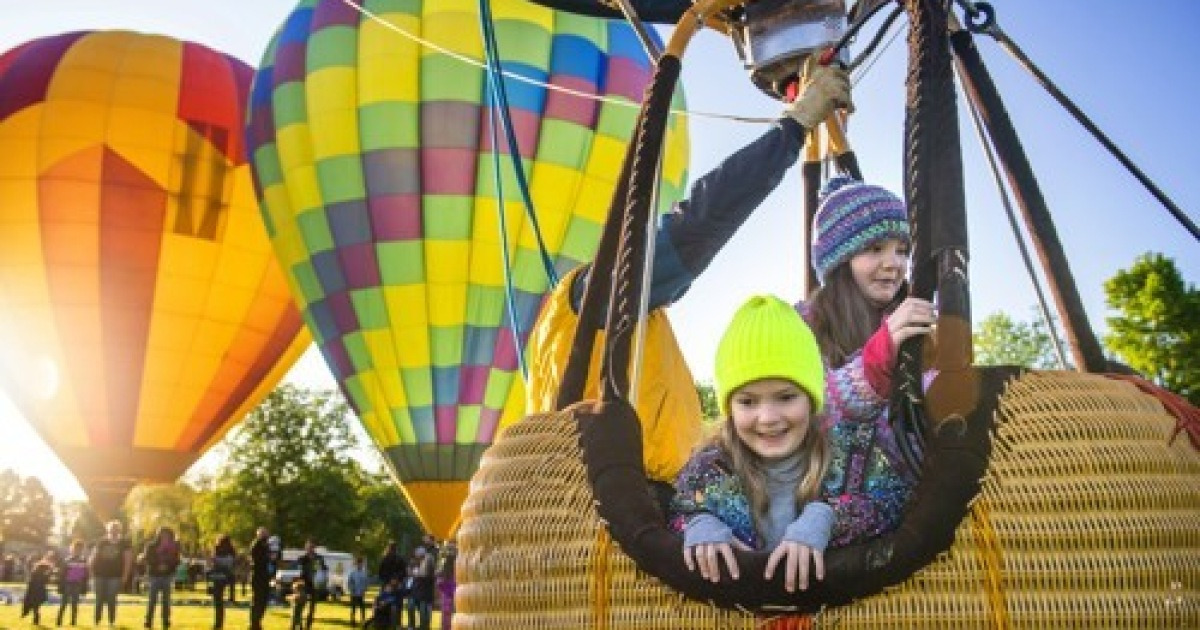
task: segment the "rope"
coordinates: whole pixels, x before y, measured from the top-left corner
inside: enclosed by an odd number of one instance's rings
[[[897,20],[904,12],[903,6],[897,5],[884,21],[876,33],[864,48],[848,65],[848,70],[853,71],[857,69],[862,63],[876,51],[885,36]],[[895,37],[895,33],[884,46],[880,53],[886,50]],[[868,66],[873,65],[874,60]],[[874,59],[878,59],[877,55]]]
[[[1070,261],[1059,238],[1035,174],[997,89],[968,31],[959,29],[951,37],[963,82],[966,87],[965,95],[982,113],[981,118],[1007,174],[1009,184],[1016,195],[1045,274],[1051,283],[1051,288],[1077,368],[1100,374],[1107,371],[1108,365],[1099,342],[1092,329],[1071,271]]]
[[[1130,383],[1143,392],[1155,397],[1177,421],[1168,443],[1172,444],[1182,432],[1186,434],[1193,448],[1200,451],[1200,409],[1193,405],[1185,398],[1137,375],[1121,374],[1104,374],[1109,378]]]
[[[981,149],[987,161],[1003,207],[1027,274],[1038,300],[1039,312],[1045,324],[1054,346],[1060,369],[1069,369],[1064,350],[1050,314],[1049,307],[1041,284],[1038,280],[1027,246],[1022,236],[1008,192],[1003,181],[993,148],[988,142],[984,131],[980,113],[978,108],[973,100],[967,98],[967,104]],[[964,85],[963,92],[967,91]]]
[[[626,20],[638,37],[648,57],[652,62],[657,60],[661,53],[660,47],[656,44],[654,40],[650,35],[645,25],[636,12],[628,0],[613,0],[618,5]]]
[[[629,355],[632,336],[637,323],[637,305],[643,282],[640,266],[644,265],[648,238],[647,225],[653,216],[652,205],[659,161],[673,94],[681,69],[680,58],[667,54],[660,57],[653,80],[646,95],[641,123],[638,130],[621,230],[620,249],[615,264],[614,277],[609,300],[609,311],[606,325],[607,337],[604,358],[601,368],[605,383],[605,401],[629,397]]]
[[[510,319],[510,327],[523,381],[527,383],[529,379],[529,373],[522,342],[523,334],[518,319],[515,303],[514,286],[512,280],[507,223],[500,170],[500,159],[498,149],[498,135],[496,129],[497,117],[499,113],[493,109],[490,115],[490,130],[492,146],[493,173],[496,190],[496,198],[502,263],[504,271],[506,304]],[[495,80],[494,76],[489,74],[486,79],[490,82]]]
[[[946,38],[946,12],[938,3],[927,0],[905,0],[910,22],[909,43],[910,50],[905,127],[905,190],[912,232],[912,294],[931,300],[939,288],[939,320],[964,324],[956,333],[966,336],[965,349],[959,338],[951,338],[946,326],[938,326],[939,362],[953,358],[952,349],[966,353],[969,364],[970,341],[969,308],[965,291],[965,235],[964,195],[953,78]],[[890,418],[903,457],[914,471],[921,471],[920,461],[927,429],[925,421],[922,358],[923,339],[918,336],[901,343],[894,382]],[[935,239],[934,228],[943,231],[941,239]],[[939,287],[939,278],[948,281]]]
[[[400,35],[417,44],[435,51],[468,65],[487,70],[487,64],[454,51],[409,32],[356,3],[356,0],[339,0],[344,4],[380,26]],[[623,98],[590,94],[552,83],[548,83],[508,70],[501,69],[501,74],[509,79],[581,99],[630,108],[641,108],[641,103],[627,101]],[[668,113],[677,116],[685,116],[689,118],[703,118],[755,124],[769,124],[775,121],[777,117],[759,117],[671,108]]]
[[[499,114],[499,119],[505,131],[511,163],[524,204],[527,217],[535,237],[546,274],[552,287],[558,283],[558,276],[542,234],[530,192],[522,161],[519,145],[513,129],[507,91],[503,81],[499,54],[494,32],[489,0],[479,0],[479,10],[485,56],[488,70],[488,85],[493,96],[493,103]],[[506,284],[511,284],[511,268],[505,266]],[[493,137],[492,151],[495,156],[498,151],[493,125]],[[499,175],[497,171],[497,195],[501,195]],[[504,246],[507,251],[507,241],[503,241]],[[503,217],[503,206],[499,209]],[[518,345],[517,349],[519,353],[522,347]],[[493,123],[497,117],[492,116]]]

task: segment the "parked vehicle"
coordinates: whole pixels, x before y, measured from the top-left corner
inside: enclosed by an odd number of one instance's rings
[[[314,578],[317,599],[324,599],[331,596],[336,599],[347,593],[347,576],[353,568],[353,555],[347,552],[329,550],[319,545],[314,551],[323,558],[325,570],[318,570]],[[290,593],[292,582],[301,575],[299,559],[304,553],[304,549],[284,549],[275,577],[277,589],[281,596]]]

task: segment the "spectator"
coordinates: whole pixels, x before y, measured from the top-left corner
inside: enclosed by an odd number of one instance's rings
[[[451,630],[454,611],[454,597],[456,588],[455,567],[457,554],[456,543],[452,540],[448,540],[443,546],[439,556],[436,574],[436,584],[441,601],[441,630]]]
[[[262,621],[270,596],[271,588],[270,584],[275,571],[273,556],[268,539],[269,533],[266,527],[259,527],[256,532],[256,537],[251,547],[251,582],[252,600],[250,616],[250,630],[262,630]]]
[[[364,561],[362,557],[356,557],[354,567],[347,576],[347,587],[350,599],[350,621],[351,625],[355,624],[356,616],[356,611],[360,611],[360,619],[361,623],[366,623],[367,612],[365,598],[368,582],[367,572],[364,567]]]
[[[311,602],[312,598],[311,592],[312,586],[303,579],[298,577],[292,581],[289,598],[292,604],[292,613],[290,630],[306,630],[303,621],[303,614],[306,603]],[[311,630],[312,618],[312,607],[309,608],[310,614],[307,627]]]
[[[434,578],[435,560],[424,544],[417,546],[414,550],[414,560],[408,569],[411,583],[408,605],[408,625],[415,630],[429,630],[431,621],[431,613],[434,596]]]
[[[110,627],[115,625],[117,597],[122,585],[131,578],[134,555],[129,541],[122,537],[122,524],[114,519],[106,524],[106,536],[98,541],[94,546],[88,563],[96,593],[94,624],[99,625],[104,608],[108,607],[108,622]]]
[[[394,577],[383,585],[373,604],[372,617],[363,624],[364,629],[369,627],[379,630],[391,630],[398,627],[400,610],[402,606],[403,598],[399,577]]]
[[[48,585],[57,567],[57,553],[52,550],[45,553],[43,558],[34,564],[30,569],[21,614],[22,619],[31,613],[34,626],[40,626],[40,607],[48,598]]]
[[[315,541],[310,538],[305,542],[305,554],[298,559],[298,563],[301,573],[301,577],[305,591],[304,595],[308,605],[305,630],[311,630],[313,624],[317,602],[317,573],[326,572],[327,568],[322,557],[315,550]]]
[[[71,612],[70,625],[77,625],[79,599],[86,593],[89,579],[88,563],[84,551],[84,544],[82,540],[76,539],[71,543],[69,556],[64,560],[59,576],[59,590],[62,598],[57,617],[57,626],[63,626],[64,614],[69,607]]]
[[[236,584],[240,585],[240,595],[244,597],[249,585],[251,570],[251,566],[249,556],[245,554],[239,554],[235,564],[235,578]],[[235,603],[235,588],[229,588],[229,603]]]
[[[407,566],[404,558],[398,553],[397,544],[393,541],[387,545],[384,555],[379,563],[378,576],[381,585],[391,582],[393,578],[403,581],[407,576]]]
[[[214,548],[209,564],[207,578],[214,608],[214,630],[222,630],[225,615],[224,606],[226,589],[233,590],[235,577],[234,571],[237,555],[229,536],[226,534],[219,537]]]
[[[155,609],[157,600],[161,599],[162,628],[170,628],[170,613],[171,595],[176,570],[180,563],[180,550],[172,529],[166,526],[161,526],[155,539],[147,543],[144,553],[146,561],[148,583],[147,594],[147,604],[144,627],[152,628]]]

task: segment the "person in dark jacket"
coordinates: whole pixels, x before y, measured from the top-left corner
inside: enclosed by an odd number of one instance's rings
[[[251,559],[251,581],[252,601],[250,615],[250,630],[262,630],[262,620],[270,598],[271,580],[275,572],[275,566],[273,560],[273,553],[268,540],[269,532],[266,527],[259,527],[256,532],[256,537],[251,547],[250,553]]]
[[[122,584],[128,583],[132,575],[134,555],[129,541],[122,537],[123,527],[119,521],[114,520],[106,523],[106,536],[95,543],[89,558],[89,566],[95,591],[96,603],[94,619],[95,624],[99,626],[104,608],[108,607],[108,622],[110,626],[115,625],[117,596]]]
[[[430,553],[425,545],[418,545],[413,552],[413,561],[409,567],[409,576],[411,580],[411,589],[409,593],[407,618],[410,629],[429,630],[431,621],[431,615],[434,598],[435,562],[434,556]]]
[[[163,629],[170,627],[171,595],[176,571],[180,563],[180,549],[171,528],[164,526],[159,529],[156,537],[146,545],[144,553],[148,580],[147,605],[144,628],[152,628],[153,620],[157,600],[161,599],[161,615]]]
[[[315,550],[316,546],[315,541],[310,538],[305,542],[305,554],[298,559],[298,563],[300,570],[300,578],[303,582],[304,595],[307,603],[307,613],[305,621],[305,630],[311,630],[313,624],[317,602],[317,572],[328,571],[323,558]]]
[[[226,589],[231,590],[235,588],[235,566],[237,554],[229,536],[225,534],[220,536],[215,545],[207,574],[207,580],[212,598],[214,609],[214,630],[222,630],[225,616],[224,606]]]
[[[407,565],[403,556],[400,555],[397,549],[397,545],[394,541],[388,543],[384,554],[380,561],[378,571],[379,582],[381,585],[390,583],[393,578],[397,578],[402,583],[407,576]]]
[[[81,597],[86,593],[90,576],[87,559],[84,550],[84,544],[82,540],[76,539],[71,544],[69,554],[62,564],[59,576],[59,590],[62,598],[57,618],[57,624],[62,627],[64,620],[64,613],[70,608],[70,625],[75,626],[78,621],[78,607]]]
[[[52,550],[47,552],[41,560],[34,564],[29,573],[21,614],[22,618],[32,613],[32,621],[35,626],[40,625],[40,606],[48,600],[48,586],[53,576],[57,566],[56,553]]]

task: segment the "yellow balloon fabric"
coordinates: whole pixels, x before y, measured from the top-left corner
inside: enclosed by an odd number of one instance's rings
[[[74,32],[32,41],[0,56],[0,326],[0,371],[6,390],[103,511],[114,511],[135,482],[174,480],[269,392],[310,342],[262,225],[242,144],[241,125],[252,72],[243,62],[196,44],[130,32]]]
[[[636,409],[642,425],[643,460],[648,478],[671,483],[700,439],[702,412],[694,380],[664,310],[656,309],[648,314],[643,352],[646,357],[636,387]],[[568,362],[579,318],[569,301],[572,272],[552,293],[532,333],[529,348],[531,364],[537,371],[530,377],[527,414],[557,411],[557,396]],[[584,399],[598,400],[601,394],[598,379],[606,334],[601,330],[593,348]]]
[[[652,65],[629,25],[555,11],[519,0],[492,1],[498,55],[504,70],[533,82],[504,79],[511,107],[511,126],[539,225],[536,231],[528,220],[503,130],[498,130],[502,163],[498,188],[491,143],[492,104],[487,87],[478,3],[474,0],[366,0],[360,3],[378,22],[340,0],[303,0],[283,25],[265,55],[252,90],[247,136],[268,231],[314,339],[355,411],[401,484],[468,481],[499,429],[524,415],[524,396],[517,356],[550,286],[537,240],[539,231],[554,267],[562,274],[593,256]],[[669,207],[686,185],[686,122],[680,116],[671,122],[662,176],[661,208]],[[429,515],[458,512],[458,499],[433,492],[408,492],[426,526],[442,537],[452,519]],[[515,308],[506,306],[505,276],[512,278]],[[570,92],[609,99],[599,102]],[[431,43],[421,44],[396,29]],[[508,236],[501,236],[501,212]]]

